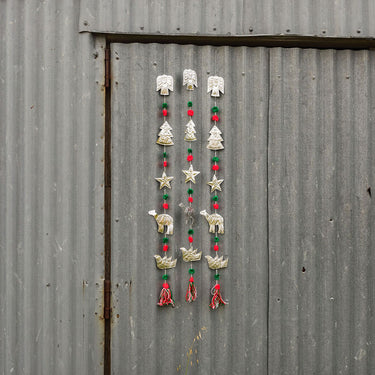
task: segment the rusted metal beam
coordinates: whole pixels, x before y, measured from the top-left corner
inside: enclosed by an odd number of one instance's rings
[[[105,186],[104,199],[104,245],[105,249],[104,284],[104,317],[105,321],[104,344],[104,375],[110,375],[111,371],[111,88],[110,69],[111,65],[110,56],[110,44],[107,42],[105,53],[105,148],[104,152],[105,156],[104,173]]]

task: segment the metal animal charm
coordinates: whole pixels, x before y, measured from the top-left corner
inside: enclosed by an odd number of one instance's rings
[[[199,261],[201,258],[202,252],[201,250],[198,254],[198,249],[193,250],[193,249],[191,246],[188,251],[187,249],[183,247],[179,249],[182,251],[183,256],[183,260],[186,262]]]
[[[157,87],[156,91],[159,91],[160,89],[160,94],[163,95],[169,95],[169,90],[172,91],[173,91],[173,77],[169,75],[161,75],[157,77]]]
[[[189,206],[186,206],[182,203],[180,203],[179,206],[180,207],[183,209],[186,216],[186,224],[189,224],[189,221],[191,225],[193,225],[195,220],[194,219],[194,211],[193,207]]]
[[[209,224],[209,232],[211,233],[215,233],[216,226],[218,226],[218,233],[223,234],[224,234],[224,218],[220,215],[216,213],[212,214],[208,214],[206,210],[203,210],[199,213],[205,217]]]
[[[154,255],[155,261],[156,259],[156,264],[159,269],[167,269],[174,268],[176,265],[177,259],[172,260],[172,257],[170,257],[164,256],[163,258],[159,255]]]
[[[211,96],[215,97],[219,97],[220,95],[220,91],[223,95],[224,93],[224,80],[222,77],[216,76],[211,76],[209,77],[208,78],[208,94],[211,90],[212,91]]]
[[[195,71],[190,69],[185,69],[183,72],[183,85],[187,85],[187,90],[194,90],[194,86],[197,87],[197,75]]]
[[[152,210],[148,212],[148,214],[154,217],[158,225],[158,232],[160,233],[164,233],[164,227],[167,226],[166,234],[172,235],[173,233],[173,219],[170,215],[166,214],[157,214],[155,210]]]
[[[228,262],[228,258],[224,260],[223,261],[223,256],[220,257],[219,258],[217,254],[214,258],[208,255],[204,256],[207,260],[209,267],[210,268],[215,270],[227,267]]]

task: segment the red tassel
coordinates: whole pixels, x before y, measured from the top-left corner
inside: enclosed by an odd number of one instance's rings
[[[220,286],[221,285],[217,284],[212,288],[211,293],[213,296],[210,305],[209,305],[212,310],[216,309],[221,305],[226,305],[227,303],[222,298],[220,292]]]
[[[170,306],[174,307],[174,300],[173,300],[171,291],[169,287],[168,283],[163,283],[163,288],[160,293],[159,300],[160,301],[156,304],[158,305],[161,306],[165,306],[172,305]]]
[[[184,298],[187,300],[185,301],[190,303],[196,300],[197,295],[196,288],[194,284],[194,278],[192,277],[190,277],[188,288],[186,293],[186,297]]]

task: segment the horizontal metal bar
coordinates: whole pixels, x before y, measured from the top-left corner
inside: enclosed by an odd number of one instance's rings
[[[375,48],[375,38],[347,38],[325,37],[294,35],[273,35],[253,36],[249,35],[245,36],[223,36],[203,35],[189,34],[185,35],[163,34],[117,33],[94,33],[94,35],[103,36],[111,43],[156,43],[167,44],[171,43],[184,45],[188,44],[201,45],[212,45],[217,46],[226,45],[230,46],[269,47],[302,48],[333,49],[370,49]]]

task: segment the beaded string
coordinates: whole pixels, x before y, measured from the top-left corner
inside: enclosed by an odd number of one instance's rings
[[[163,167],[162,176],[159,178],[155,178],[160,184],[160,189],[163,193],[162,200],[163,198],[163,214],[157,214],[154,210],[149,212],[155,219],[158,225],[158,232],[163,233],[162,244],[162,249],[165,255],[169,248],[169,238],[168,236],[173,234],[173,218],[166,212],[169,208],[168,200],[169,196],[166,189],[171,189],[170,183],[173,179],[173,177],[167,175],[167,169],[169,165],[166,147],[174,144],[172,140],[173,136],[172,129],[167,120],[168,112],[168,106],[166,98],[166,95],[169,95],[169,91],[173,91],[173,79],[171,76],[163,75],[157,77],[157,90],[161,90],[161,94],[163,97],[161,108],[164,121],[160,127],[160,131],[156,143],[163,146],[163,155],[162,153]],[[173,299],[171,290],[167,281],[169,277],[167,270],[176,266],[177,259],[173,260],[171,257],[156,255],[155,254],[156,264],[159,269],[164,270],[164,274],[162,275],[163,283],[159,298],[158,306],[170,306],[174,307],[175,303]]]
[[[167,189],[168,188],[164,187],[163,192],[163,211],[165,215],[169,206],[167,202],[167,201],[169,197],[167,193]],[[167,146],[163,145],[163,170],[165,174],[168,166],[167,157],[166,147]],[[164,118],[165,120],[168,114],[167,110],[168,106],[166,102],[166,97],[164,94],[163,99],[162,107],[162,111]],[[165,269],[164,272],[163,280],[167,281],[168,279],[167,269]],[[163,247],[163,251],[166,253],[168,250],[168,244],[164,242]],[[167,239],[167,236],[164,237]]]
[[[213,249],[216,254],[214,258],[208,255],[206,257],[209,267],[215,271],[214,279],[215,283],[211,290],[212,298],[209,306],[213,309],[217,309],[221,305],[226,305],[227,303],[221,296],[219,280],[220,276],[218,270],[227,267],[228,259],[224,260],[222,256],[218,257],[219,245],[219,234],[224,234],[224,218],[218,213],[219,207],[219,197],[217,192],[222,190],[221,185],[225,179],[218,179],[219,163],[218,151],[224,149],[222,142],[224,141],[221,135],[222,133],[218,127],[219,117],[218,115],[219,111],[217,104],[216,98],[220,96],[220,92],[224,95],[224,81],[222,77],[214,76],[208,77],[208,90],[215,99],[214,101],[214,105],[211,109],[212,113],[211,120],[213,123],[208,140],[207,148],[215,152],[212,158],[212,165],[213,175],[212,180],[207,183],[211,188],[212,199],[213,203],[213,214],[208,214],[205,210],[200,213],[205,216],[210,226],[209,232],[214,234],[213,240],[214,244]]]
[[[197,86],[197,81],[196,72],[190,69],[185,69],[183,73],[183,84],[186,84],[189,91],[189,100],[187,104],[188,108],[187,113],[189,120],[186,126],[184,141],[188,142],[188,150],[187,160],[189,168],[182,171],[185,175],[185,183],[189,184],[187,189],[188,199],[188,205],[186,206],[181,203],[180,205],[185,211],[188,227],[189,225],[188,234],[188,240],[190,248],[189,249],[181,248],[184,262],[190,262],[190,266],[189,273],[190,275],[188,287],[186,292],[185,299],[188,303],[195,301],[197,297],[197,293],[194,281],[194,276],[195,271],[193,267],[193,261],[197,261],[201,259],[201,252],[199,253],[193,249],[194,233],[193,227],[194,223],[193,194],[194,192],[192,186],[193,182],[195,185],[195,178],[200,172],[194,170],[192,162],[193,162],[193,157],[192,142],[197,140],[196,136],[195,125],[193,121],[194,112],[192,108],[193,107],[191,91],[193,91],[195,86]]]

